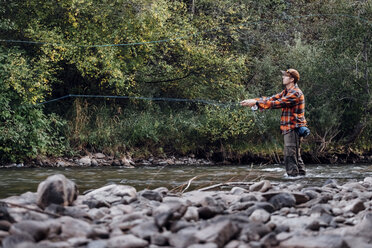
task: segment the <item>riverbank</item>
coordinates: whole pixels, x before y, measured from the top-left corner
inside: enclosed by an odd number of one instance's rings
[[[113,156],[101,153],[89,153],[83,156],[65,157],[41,157],[22,163],[11,163],[0,165],[0,167],[10,168],[23,167],[74,167],[78,166],[82,167],[113,166],[122,166],[128,168],[142,166],[160,166],[183,165],[228,165],[232,164],[236,165],[243,164],[282,164],[282,154],[248,154],[242,155],[232,154],[228,155],[220,153],[216,153],[212,156],[206,157],[200,157],[190,154],[187,156],[177,156],[169,155],[141,157],[135,158],[127,155],[119,156]],[[372,163],[372,152],[360,154],[350,151],[343,153],[325,153],[316,155],[306,152],[301,155],[306,164],[353,164]]]
[[[139,191],[128,185],[111,184],[98,189],[91,190],[80,196],[75,188],[75,184],[61,175],[54,175],[39,185],[37,193],[28,192],[18,196],[14,196],[4,199],[0,209],[0,237],[3,248],[16,247],[60,247],[103,247],[192,247],[196,248],[217,247],[226,247],[230,248],[243,247],[371,247],[372,237],[370,231],[372,227],[372,178],[368,177],[358,182],[349,182],[341,185],[330,179],[322,187],[307,187],[298,182],[291,184],[272,183],[267,180],[256,182],[233,182],[216,185],[188,192],[188,183],[176,191],[171,191],[164,187]]]

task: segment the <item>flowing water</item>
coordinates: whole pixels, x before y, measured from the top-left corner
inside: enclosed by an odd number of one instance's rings
[[[80,193],[90,189],[98,188],[112,183],[129,185],[135,187],[138,191],[146,188],[151,189],[163,186],[171,190],[178,192],[184,189],[191,179],[190,187],[186,190],[198,189],[219,183],[235,181],[257,181],[265,179],[278,183],[300,183],[306,186],[322,186],[327,179],[335,179],[339,183],[344,183],[348,181],[358,181],[363,179],[368,176],[372,177],[372,165],[368,164],[358,165],[307,165],[307,175],[303,177],[290,178],[286,176],[284,167],[279,165],[267,165],[263,166],[253,165],[225,166],[195,166],[191,165],[185,166],[145,167],[140,167],[131,169],[118,167],[60,168],[0,168],[0,199],[14,195],[19,195],[27,191],[36,192],[38,184],[49,176],[58,173],[63,174],[68,178],[74,181],[78,186]]]

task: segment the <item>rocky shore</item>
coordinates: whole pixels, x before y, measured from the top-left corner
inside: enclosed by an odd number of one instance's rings
[[[178,193],[172,192],[163,187],[150,190],[139,191],[128,185],[111,184],[79,195],[76,185],[61,174],[51,176],[40,184],[36,193],[30,192],[0,200],[0,235],[1,247],[8,248],[53,248],[76,247],[98,248],[113,247],[123,248],[148,247],[176,247],[209,248],[222,247],[233,248],[278,247],[337,248],[372,247],[372,178],[368,177],[359,182],[351,182],[340,185],[335,180],[329,180],[321,187],[306,187],[295,182],[291,185],[285,184],[274,184],[266,180],[258,182],[231,182],[193,191],[187,192],[187,187]]]
[[[243,156],[231,155],[231,157],[224,157],[223,154],[217,153],[207,158],[199,158],[193,154],[185,157],[167,156],[165,155],[161,157],[151,156],[147,158],[133,158],[127,155],[119,157],[112,156],[101,153],[94,153],[82,156],[74,157],[44,158],[39,158],[23,163],[11,163],[0,166],[4,168],[29,167],[89,167],[120,166],[129,167],[127,168],[142,166],[161,166],[184,165],[217,165],[222,164],[226,165],[233,164],[281,164],[280,156],[272,155],[261,155],[247,154]],[[301,154],[305,164],[345,164],[368,163],[372,163],[372,154],[370,153],[362,155],[349,151],[344,153],[337,153],[317,155],[317,156],[307,153]]]
[[[112,156],[106,155],[102,153],[96,153],[84,156],[71,158],[64,157],[58,158],[41,158],[30,161],[26,163],[13,163],[7,164],[1,167],[7,168],[24,167],[77,167],[75,166],[84,167],[93,167],[116,166],[122,166],[130,168],[140,166],[157,166],[180,165],[210,165],[217,164],[210,160],[197,158],[193,155],[186,157],[181,157],[177,158],[173,156],[161,158],[155,157],[150,157],[146,159],[139,158],[135,159],[129,156],[123,156],[119,158]]]

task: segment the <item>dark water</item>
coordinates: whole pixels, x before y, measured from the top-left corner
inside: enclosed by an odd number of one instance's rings
[[[335,179],[340,183],[344,183],[348,181],[356,181],[361,180],[368,176],[372,176],[372,165],[368,164],[364,165],[307,165],[307,174],[305,177],[289,178],[285,175],[285,169],[281,166],[277,165],[253,166],[249,165],[235,166],[176,166],[154,167],[143,167],[131,169],[118,167],[80,168],[22,168],[0,169],[0,199],[14,195],[18,195],[28,191],[36,192],[38,184],[49,176],[58,173],[64,174],[68,178],[74,181],[78,186],[80,194],[89,189],[98,188],[111,183],[130,185],[136,188],[138,191],[146,188],[153,189],[157,187],[164,186],[171,190],[180,191],[180,186],[187,183],[191,178],[196,177],[192,182],[188,190],[197,189],[219,183],[233,181],[257,181],[266,179],[272,182],[299,183],[309,186],[321,186],[328,179]]]

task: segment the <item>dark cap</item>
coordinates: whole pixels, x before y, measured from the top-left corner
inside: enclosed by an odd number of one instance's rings
[[[294,78],[294,82],[297,83],[299,81],[300,77],[300,75],[298,71],[294,69],[289,69],[285,71],[281,71],[283,75],[286,75],[291,77]]]

